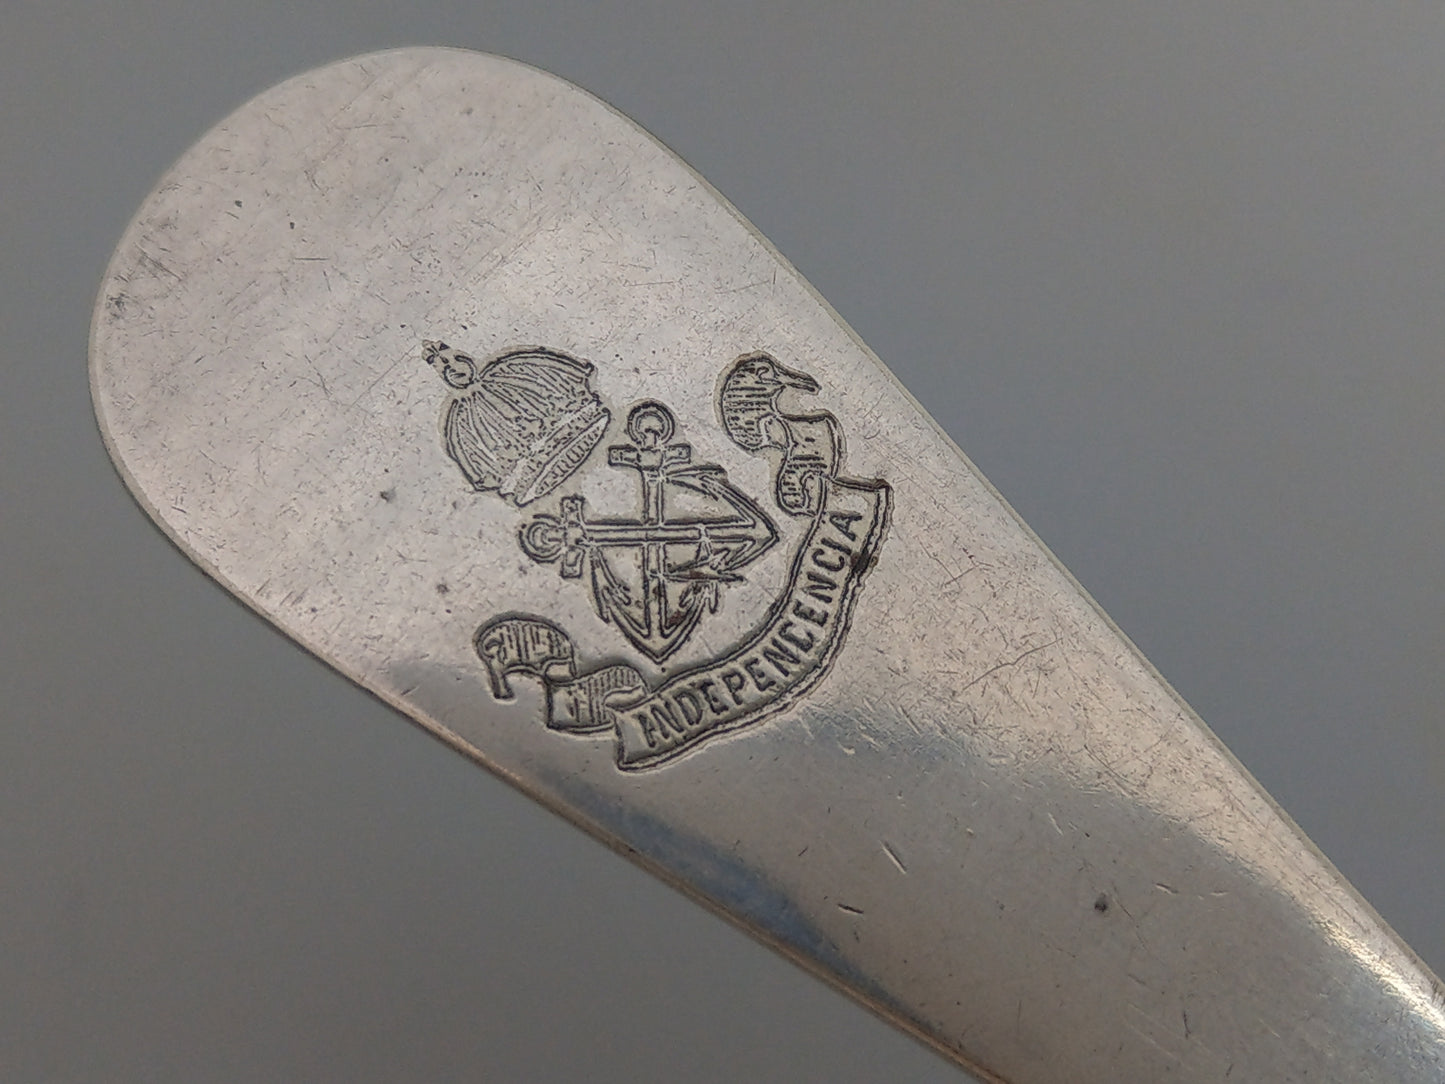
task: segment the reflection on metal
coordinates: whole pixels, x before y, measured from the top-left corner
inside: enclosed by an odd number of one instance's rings
[[[422,48],[339,63],[272,89],[204,137],[162,180],[125,235],[103,284],[91,342],[94,397],[106,441],[138,499],[185,551],[269,620],[447,742],[626,851],[979,1073],[1015,1084],[1242,1081],[1431,1082],[1445,1080],[1445,1007],[1439,985],[1249,778],[868,351],[782,258],[697,176],[642,131],[571,85],[510,61]],[[479,363],[438,341],[418,347],[416,329],[459,329],[487,344],[538,343]],[[437,440],[438,375],[449,394]]]

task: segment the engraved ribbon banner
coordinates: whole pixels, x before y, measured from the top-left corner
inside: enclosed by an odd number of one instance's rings
[[[622,663],[577,675],[571,639],[553,623],[535,617],[505,616],[484,624],[475,637],[476,652],[486,664],[496,699],[512,699],[506,676],[517,673],[540,679],[547,695],[546,722],[550,728],[579,734],[615,730],[618,736],[617,763],[624,771],[652,767],[678,756],[707,739],[751,725],[789,706],[825,674],[842,644],[858,589],[876,557],[888,520],[890,492],[887,483],[818,476],[818,507],[793,561],[787,585],[757,630],[725,655],[666,680],[650,691],[638,670]]]

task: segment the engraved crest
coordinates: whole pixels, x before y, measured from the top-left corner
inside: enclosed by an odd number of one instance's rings
[[[819,384],[760,351],[736,359],[721,376],[716,405],[726,435],[739,450],[769,458],[773,471],[772,502],[784,515],[803,522],[788,572],[761,621],[724,651],[679,673],[652,679],[630,662],[580,667],[570,635],[552,620],[538,615],[506,614],[483,623],[471,638],[495,700],[513,700],[510,677],[520,675],[540,682],[546,693],[545,726],[572,734],[612,733],[616,738],[618,768],[636,770],[666,763],[714,737],[748,727],[787,708],[823,678],[842,647],[858,592],[883,543],[892,495],[886,482],[843,477],[843,432],[832,413],[787,413],[780,404],[784,393],[817,393]],[[694,462],[692,446],[678,439],[676,416],[664,403],[647,399],[628,410],[624,440],[607,448],[607,467],[636,476],[631,515],[594,515],[580,492],[563,493],[553,509],[538,511],[517,526],[517,544],[534,562],[557,565],[561,578],[585,583],[595,613],[655,668],[670,659],[782,535],[760,503],[733,484],[720,464]],[[505,354],[483,367],[443,343],[427,342],[425,357],[454,391],[443,422],[445,449],[477,491],[496,491],[518,507],[544,497],[582,469],[612,418],[591,386],[594,367],[556,351],[533,349]]]

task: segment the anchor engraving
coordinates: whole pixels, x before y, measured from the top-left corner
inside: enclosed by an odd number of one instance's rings
[[[722,585],[742,581],[741,571],[778,542],[778,529],[756,503],[732,485],[720,465],[693,463],[690,445],[671,442],[677,425],[670,409],[657,401],[646,401],[631,409],[625,428],[633,443],[608,447],[608,465],[638,471],[641,483],[640,517],[636,519],[586,518],[586,500],[577,494],[562,497],[559,516],[539,513],[521,528],[519,541],[525,553],[540,563],[560,562],[559,573],[570,580],[589,575],[594,607],[602,620],[616,625],[633,645],[659,664],[684,644],[705,614],[718,611]],[[677,504],[693,506],[680,512]]]

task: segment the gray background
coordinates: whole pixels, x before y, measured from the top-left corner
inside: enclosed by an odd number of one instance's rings
[[[151,528],[109,468],[91,418],[84,365],[90,307],[112,245],[159,173],[205,129],[271,82],[350,53],[405,44],[449,44],[505,53],[557,72],[614,103],[679,151],[767,234],[906,382],[1085,585],[1331,858],[1437,971],[1445,968],[1445,730],[1439,709],[1445,689],[1445,426],[1445,8],[1391,3],[642,3],[83,3],[7,0],[0,24],[0,962],[0,1077],[8,1081],[413,1080],[951,1081],[959,1073],[464,762],[302,653],[211,585]]]

